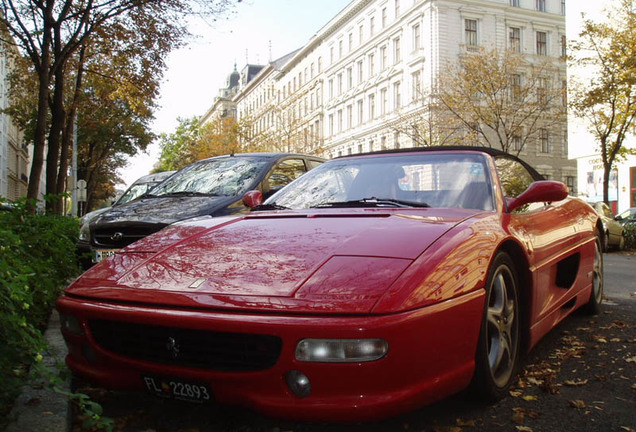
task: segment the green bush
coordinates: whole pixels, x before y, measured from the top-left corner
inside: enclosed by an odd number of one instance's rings
[[[626,239],[625,248],[628,249],[632,250],[636,250],[636,224],[632,223],[633,224],[626,224],[625,227],[625,235]]]
[[[80,222],[75,218],[56,216],[33,215],[28,212],[26,204],[18,204],[13,211],[0,211],[0,324],[0,389],[0,417],[6,413],[18,391],[27,376],[30,364],[41,359],[40,354],[45,347],[43,332],[55,301],[70,278],[80,273],[75,252]]]

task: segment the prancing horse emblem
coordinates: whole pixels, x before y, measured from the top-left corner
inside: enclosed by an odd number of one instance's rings
[[[165,347],[171,354],[173,358],[177,358],[179,354],[179,347],[178,343],[175,338],[171,337],[168,337]]]
[[[118,241],[122,240],[124,236],[123,233],[119,232],[115,232],[110,238],[113,241]]]

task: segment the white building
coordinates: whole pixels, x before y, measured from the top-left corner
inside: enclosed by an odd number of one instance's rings
[[[480,48],[515,49],[526,55],[529,63],[539,59],[553,59],[557,70],[554,82],[565,82],[566,65],[562,58],[565,45],[565,0],[353,0],[302,48],[268,65],[234,97],[239,120],[247,120],[252,126],[252,139],[266,141],[276,150],[313,152],[328,157],[401,147],[410,147],[415,144],[408,135],[400,132],[397,126],[414,114],[427,111],[420,95],[430,93],[449,64],[463,54]],[[566,182],[574,190],[576,186],[576,164],[567,159],[567,133],[565,121],[558,133],[550,136],[549,146],[538,138],[527,145],[521,156],[549,178]]]
[[[27,147],[23,142],[23,135],[7,113],[1,112],[0,117],[0,196],[9,201],[14,201],[19,198],[26,196],[28,184],[29,164],[29,155]],[[15,49],[2,42],[0,46],[0,111],[9,107],[8,94],[8,75],[11,70],[11,57],[8,50]]]

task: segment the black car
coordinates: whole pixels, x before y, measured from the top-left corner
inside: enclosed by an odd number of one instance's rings
[[[266,198],[301,175],[324,162],[324,159],[312,156],[284,153],[248,153],[215,157],[199,161],[184,168],[137,200],[114,207],[98,216],[90,225],[90,239],[94,257],[93,261],[98,262],[122,248],[173,223],[187,219],[203,216],[218,217],[249,210],[241,201],[246,191],[259,189]]]

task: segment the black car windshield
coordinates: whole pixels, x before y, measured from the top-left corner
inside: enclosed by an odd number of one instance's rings
[[[443,153],[421,152],[405,154],[386,154],[338,159],[327,162],[304,175],[267,200],[265,205],[299,209],[308,208],[345,207],[458,207],[491,211],[494,207],[492,187],[486,156],[478,153]]]
[[[252,187],[259,175],[267,164],[267,159],[247,157],[226,157],[222,158],[205,160],[191,165],[176,173],[166,181],[149,192],[150,196],[168,196],[172,195],[191,196],[201,195],[220,196],[234,196],[241,195]]]

